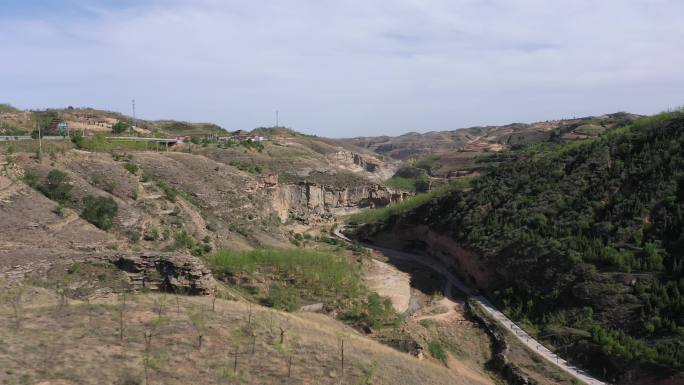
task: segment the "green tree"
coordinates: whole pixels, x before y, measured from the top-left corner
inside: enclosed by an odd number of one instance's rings
[[[643,249],[645,254],[645,269],[648,270],[662,271],[663,267],[663,259],[654,243],[649,242],[645,244]]]

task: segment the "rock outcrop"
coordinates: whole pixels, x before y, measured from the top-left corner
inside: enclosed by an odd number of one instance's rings
[[[390,159],[380,159],[376,156],[360,154],[352,151],[342,150],[327,155],[328,160],[338,168],[358,173],[364,174],[368,177],[379,182],[390,178],[400,166],[400,162]]]
[[[376,184],[342,187],[305,182],[293,184],[279,185],[274,192],[274,203],[282,219],[293,217],[304,219],[314,216],[324,219],[328,216],[345,213],[363,208],[383,207],[402,200],[408,197],[408,193],[395,190]]]
[[[127,274],[133,289],[138,290],[146,289],[155,291],[178,292],[195,295],[209,295],[213,289],[213,280],[211,272],[194,257],[181,255],[175,255],[171,256],[148,253],[135,255],[116,255],[105,258]]]
[[[130,289],[134,291],[150,290],[155,291],[176,292],[191,295],[207,295],[213,292],[214,281],[210,270],[194,257],[187,255],[174,255],[150,252],[137,254],[125,253],[90,255],[81,255],[40,260],[0,270],[0,277],[9,283],[18,282],[34,274],[44,274],[58,264],[85,263],[109,263],[126,273],[129,280]]]
[[[356,153],[349,151],[339,151],[334,154],[334,159],[339,162],[350,164],[354,164],[363,170],[372,173],[377,171],[380,165],[376,162],[371,161],[360,155]]]

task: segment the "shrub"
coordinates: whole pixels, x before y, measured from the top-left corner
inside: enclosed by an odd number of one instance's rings
[[[440,360],[443,362],[445,362],[447,358],[447,352],[445,348],[441,342],[437,340],[433,340],[428,343],[428,349],[432,357],[436,359]]]
[[[157,228],[151,228],[149,231],[144,234],[144,240],[149,241],[154,241],[158,240],[160,236],[159,231]]]
[[[62,218],[64,218],[65,214],[64,209],[64,205],[60,202],[53,210],[53,212],[57,215]]]
[[[271,285],[268,296],[264,302],[269,306],[275,308],[292,312],[298,310],[300,306],[299,296],[297,290],[289,287],[277,285]]]
[[[70,199],[70,194],[72,187],[69,179],[66,173],[56,169],[53,169],[48,173],[46,181],[38,187],[43,194],[52,200],[62,203]]]
[[[83,149],[84,147],[84,139],[80,132],[79,134],[78,131],[72,138],[71,140],[74,145],[75,145],[77,149]]]
[[[389,298],[379,296],[377,293],[372,293],[367,296],[366,301],[358,302],[348,311],[342,314],[343,319],[356,325],[370,326],[377,329],[387,327],[399,327],[403,320],[403,315],[396,313]]]
[[[241,141],[240,144],[241,145],[248,149],[254,149],[258,151],[258,152],[262,152],[264,148],[264,147],[263,143],[254,141]]]
[[[236,160],[230,162],[230,165],[239,169],[239,170],[255,174],[259,174],[263,172],[263,167],[253,162],[248,162]]]
[[[35,189],[38,189],[40,185],[40,178],[38,174],[36,172],[32,171],[27,171],[24,175],[23,180],[26,184]]]
[[[396,324],[399,320],[392,306],[391,300],[388,298],[382,298],[377,293],[373,293],[368,296],[367,309],[368,320],[372,326],[378,328],[390,324],[397,326]]]
[[[141,235],[139,231],[133,229],[128,231],[127,234],[129,238],[132,242],[136,243],[141,240]]]
[[[110,229],[113,225],[113,220],[118,211],[118,204],[110,197],[97,197],[89,196],[83,199],[84,207],[82,213],[82,217],[99,228],[105,230]]]
[[[419,160],[415,162],[413,166],[416,168],[426,170],[427,174],[432,175],[434,170],[439,167],[438,161],[442,158],[437,155],[431,155]]]
[[[139,167],[135,164],[129,162],[124,165],[124,168],[132,174],[136,174],[139,169]]]
[[[157,181],[157,186],[164,192],[165,196],[169,201],[174,202],[175,202],[179,193],[179,191],[174,187],[167,184],[166,182],[162,181]]]
[[[188,234],[185,230],[183,230],[175,234],[174,249],[191,249],[195,246],[196,242],[193,237]]]
[[[180,249],[185,249],[190,250],[190,253],[194,256],[201,256],[211,251],[212,250],[211,245],[207,244],[202,244],[199,242],[184,230],[183,230],[175,234],[175,239],[174,243],[171,248],[175,250]]]

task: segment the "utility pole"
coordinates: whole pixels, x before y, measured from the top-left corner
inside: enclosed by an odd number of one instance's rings
[[[39,148],[39,155],[38,157],[41,162],[42,160],[42,138],[41,125],[39,121],[38,126],[38,130]]]
[[[132,103],[132,110],[133,122],[133,126],[131,127],[137,127],[136,117],[135,106],[135,101],[133,98]],[[129,126],[129,135],[130,133],[132,128],[130,128]]]
[[[276,127],[279,127],[279,112],[280,111],[276,110]]]

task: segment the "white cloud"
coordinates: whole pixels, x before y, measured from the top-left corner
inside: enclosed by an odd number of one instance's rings
[[[274,110],[279,109],[285,123],[307,132],[333,136],[344,136],[451,129],[467,125],[527,121],[626,110],[643,113],[654,112],[682,103],[684,24],[680,22],[684,4],[676,0],[611,0],[599,1],[485,0],[315,1],[148,1],[130,8],[92,7],[85,9],[77,16],[35,16],[0,20],[0,39],[6,59],[0,62],[0,98],[25,107],[75,105],[89,105],[127,111],[130,98],[136,98],[143,117],[215,121],[231,129],[271,124]]]

